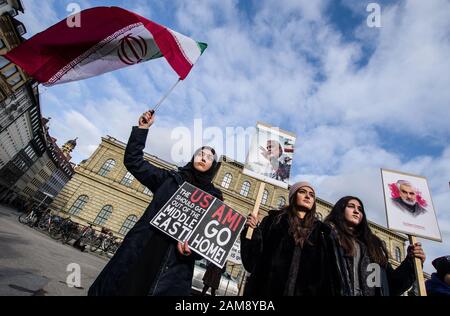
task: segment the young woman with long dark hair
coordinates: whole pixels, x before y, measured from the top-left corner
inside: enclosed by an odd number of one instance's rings
[[[380,238],[373,234],[369,226],[363,204],[359,197],[347,196],[342,198],[336,203],[324,222],[332,228],[332,236],[335,243],[335,251],[341,278],[340,282],[343,295],[356,296],[371,296],[380,295],[385,296],[401,294],[411,287],[415,279],[414,258],[420,258],[423,264],[425,260],[425,255],[419,243],[408,247],[408,254],[398,268],[394,270],[388,261],[389,257],[388,252]]]

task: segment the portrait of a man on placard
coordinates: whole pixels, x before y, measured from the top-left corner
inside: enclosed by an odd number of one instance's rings
[[[256,132],[252,140],[244,169],[244,173],[266,182],[279,186],[287,188],[289,180],[294,153],[294,146],[296,137],[288,132],[283,131],[258,122]]]
[[[426,207],[428,202],[422,197],[420,192],[408,181],[399,179],[397,182],[389,184],[389,186],[391,193],[391,197],[394,204],[396,206],[402,211],[407,213],[412,216],[416,217],[423,214],[427,212]]]
[[[435,208],[434,208],[430,190],[427,179],[419,175],[409,174],[404,172],[385,169],[381,169],[384,200],[385,200],[387,224],[389,229],[409,235],[437,241],[442,241],[442,237],[440,231]]]
[[[272,139],[268,139],[266,145],[266,147],[260,146],[260,152],[262,156],[265,160],[262,166],[264,166],[260,173],[263,175],[277,180],[285,182],[289,178],[292,158],[286,154],[292,152],[290,150],[291,146],[283,147],[289,144],[286,139],[284,146],[282,146],[278,140]]]

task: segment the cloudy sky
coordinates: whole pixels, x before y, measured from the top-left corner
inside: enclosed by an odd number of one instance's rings
[[[27,39],[69,15],[67,5],[72,2],[78,3],[82,9],[103,5],[121,6],[209,45],[188,78],[179,85],[164,103],[150,132],[146,151],[173,162],[172,148],[180,140],[171,132],[182,127],[194,132],[194,120],[201,119],[202,128],[218,127],[231,138],[258,121],[266,122],[297,134],[297,147],[293,165],[293,181],[307,179],[317,186],[319,196],[332,203],[343,195],[357,195],[364,201],[370,220],[386,227],[380,168],[389,168],[428,177],[444,243],[423,241],[428,257],[424,270],[432,273],[431,258],[450,254],[450,87],[450,21],[448,17],[450,2],[446,0],[377,1],[381,8],[381,27],[368,27],[366,7],[372,1],[358,0],[308,0],[132,1],[89,1],[23,0],[26,13],[18,17],[27,27]],[[178,78],[163,58],[87,80],[41,89],[42,115],[51,117],[51,134],[61,143],[78,136],[78,146],[73,155],[75,163],[87,158],[100,142],[101,137],[107,135],[126,141],[141,112],[152,107]],[[242,161],[246,156],[242,149],[231,157]],[[223,139],[223,150],[230,150]]]

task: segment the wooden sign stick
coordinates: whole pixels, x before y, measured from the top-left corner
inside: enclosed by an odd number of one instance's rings
[[[416,278],[418,286],[419,296],[427,296],[424,279],[423,272],[422,263],[420,259],[418,258],[414,258],[414,262],[415,268]],[[413,245],[417,242],[416,237],[408,234],[409,242],[412,246]]]
[[[261,204],[262,198],[264,192],[265,186],[265,182],[261,182],[259,188],[257,196],[254,207],[252,213],[254,215],[257,217],[258,217],[259,209]],[[250,227],[249,226],[247,231],[246,238],[248,239],[252,239],[253,231],[254,230]]]

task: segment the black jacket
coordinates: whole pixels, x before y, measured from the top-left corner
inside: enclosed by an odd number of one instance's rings
[[[184,182],[179,172],[159,168],[144,160],[143,153],[148,130],[133,127],[125,152],[124,163],[128,171],[141,183],[154,193],[153,199],[142,216],[125,237],[122,244],[114,256],[108,263],[89,289],[88,295],[105,295],[109,296],[118,295],[173,295],[186,296],[190,294],[195,260],[201,259],[198,255],[184,256],[180,255],[176,249],[177,242],[149,224],[150,221]],[[212,184],[208,192],[216,197],[221,194]]]
[[[241,254],[243,265],[251,274],[246,285],[244,295],[270,297],[288,295],[302,296],[335,295],[340,295],[340,282],[333,250],[333,241],[330,237],[330,228],[317,219],[310,234],[301,251],[297,276],[292,294],[286,292],[288,287],[295,246],[294,238],[288,233],[288,214],[284,211],[270,211],[268,216],[264,218],[259,226],[255,229],[251,240],[246,239],[247,227],[241,234]]]
[[[268,216],[264,218],[259,226],[255,229],[251,240],[246,239],[247,228],[244,229],[241,235],[241,254],[243,265],[251,274],[246,285],[244,296],[262,296],[269,297],[287,295],[287,289],[289,282],[289,275],[295,247],[293,237],[288,233],[289,229],[287,215],[284,211],[270,211]],[[340,247],[336,233],[329,225],[316,221],[308,240],[301,252],[297,277],[294,292],[288,295],[305,296],[348,296],[352,295],[352,287],[351,278],[342,247]],[[374,289],[374,295],[387,296],[401,294],[411,287],[415,279],[413,260],[407,257],[395,271],[390,264],[385,268],[380,268],[380,287]],[[364,271],[368,265],[360,265],[360,275],[366,277],[370,274]],[[371,259],[366,258],[365,262]]]
[[[360,287],[367,290],[365,295],[386,296],[397,296],[402,294],[412,286],[415,279],[414,260],[407,256],[402,263],[394,270],[389,262],[385,268],[378,265],[379,269],[379,276],[376,273],[376,268],[369,266],[372,262],[364,245],[361,245],[361,257],[358,269],[360,277]],[[335,255],[339,272],[340,280],[341,295],[347,296],[351,296],[353,292],[353,276],[350,271],[353,269],[350,265],[351,260],[345,256],[343,248],[339,244],[337,235],[334,229],[332,229],[331,236],[333,240]],[[367,289],[367,280],[374,282],[379,277],[379,286]],[[366,284],[361,283],[366,281]]]

